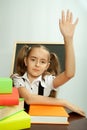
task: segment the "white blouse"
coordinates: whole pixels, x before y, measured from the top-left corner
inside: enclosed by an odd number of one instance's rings
[[[44,87],[44,94],[42,95],[46,96],[50,96],[49,95],[52,89],[54,89],[53,85],[53,81],[55,77],[55,76],[50,75],[46,75],[44,78],[44,79],[43,81],[42,76],[40,76],[37,78],[31,83],[30,82],[27,76],[27,73],[23,74],[25,75],[19,77],[17,74],[14,74],[12,77],[14,86],[18,88],[21,87],[26,87],[28,91],[32,93],[33,94],[38,94],[38,90],[39,82],[41,82],[41,86]]]

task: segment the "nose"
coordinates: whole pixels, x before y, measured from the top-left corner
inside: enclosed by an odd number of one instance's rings
[[[40,66],[40,62],[38,61],[36,61],[35,65],[38,66]]]

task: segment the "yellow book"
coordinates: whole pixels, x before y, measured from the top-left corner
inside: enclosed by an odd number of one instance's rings
[[[30,115],[28,114],[24,111],[21,111],[7,118],[0,121],[0,130],[17,130],[29,128],[31,127],[31,124]]]
[[[46,105],[30,105],[30,108],[29,113],[31,117],[31,123],[33,123],[38,124],[36,123],[41,124],[69,124],[68,119],[69,115],[68,114],[64,108],[65,107],[60,106]]]

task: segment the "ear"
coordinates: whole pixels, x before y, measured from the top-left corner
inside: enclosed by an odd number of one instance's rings
[[[24,61],[26,67],[27,65],[27,58],[25,56]]]
[[[48,67],[49,69],[50,63],[48,63],[46,69],[47,71]]]

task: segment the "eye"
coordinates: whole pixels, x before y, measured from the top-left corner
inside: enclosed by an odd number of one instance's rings
[[[41,62],[42,64],[46,64],[46,61],[42,60]]]
[[[35,61],[35,58],[30,58],[31,61]]]

